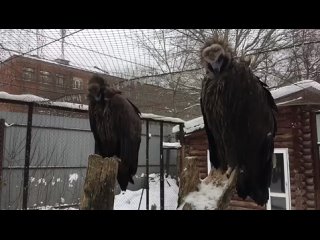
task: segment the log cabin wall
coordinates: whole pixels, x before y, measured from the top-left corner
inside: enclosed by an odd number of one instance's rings
[[[301,106],[289,106],[279,107],[279,111],[277,118],[278,129],[275,140],[275,148],[288,148],[289,156],[290,179],[291,197],[291,209],[308,210],[319,209],[319,173],[320,169],[319,165],[318,149],[316,144],[317,140],[316,134],[315,111],[320,110],[320,105],[314,106],[303,105]],[[207,137],[203,129],[191,133],[185,136],[184,155],[195,157],[200,174],[199,178],[204,179],[207,175],[208,170],[207,167]],[[247,210],[252,209],[266,209],[266,207],[257,206],[251,199],[243,200],[234,194],[230,204],[229,209],[240,210],[245,209]]]

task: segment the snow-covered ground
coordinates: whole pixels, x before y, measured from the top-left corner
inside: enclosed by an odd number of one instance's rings
[[[114,209],[115,210],[146,210],[146,190],[140,189],[141,190],[133,191],[127,190],[126,192],[122,192],[115,196]],[[177,185],[176,180],[169,176],[164,179],[164,183],[165,191],[164,189],[165,210],[176,210],[177,206],[178,195],[179,189]],[[152,205],[156,205],[156,210],[160,210],[160,175],[153,173],[149,175],[149,208],[150,210]],[[51,206],[41,206],[33,208],[39,210],[79,210],[79,207],[67,207],[67,204],[59,204],[62,208]],[[71,183],[78,178],[76,175],[71,174],[69,180]],[[66,201],[61,197],[61,203]],[[144,193],[141,200],[142,191]],[[139,204],[141,198],[140,209],[139,208]]]
[[[143,191],[143,195],[141,201],[140,210],[146,210],[146,190],[140,189],[141,190],[133,191],[128,190],[125,192],[123,192],[115,196],[114,210],[138,210],[139,206],[140,199]],[[177,206],[178,194],[179,189],[177,185],[176,180],[169,176],[164,179],[164,188],[165,186],[164,195],[164,201],[165,199],[164,208],[166,210],[176,210]],[[149,175],[149,208],[150,210],[152,205],[156,205],[156,209],[159,210],[160,208],[160,178],[159,174],[153,174],[155,173]]]
[[[52,206],[42,206],[44,207],[39,207],[35,209],[38,210],[79,210],[79,209],[78,207],[74,207],[60,208],[55,208]]]

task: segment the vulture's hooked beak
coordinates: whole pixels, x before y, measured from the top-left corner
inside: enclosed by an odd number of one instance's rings
[[[101,99],[101,94],[99,94],[99,95],[94,97],[96,101],[100,101]]]
[[[217,61],[213,62],[215,63],[210,63],[213,73],[216,74],[220,73],[221,67],[223,63],[223,58],[221,54]]]

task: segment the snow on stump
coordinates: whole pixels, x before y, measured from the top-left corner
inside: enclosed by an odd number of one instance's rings
[[[100,155],[94,154],[93,155],[89,155],[87,172],[85,181],[84,186],[84,190],[80,205],[80,210],[113,210],[114,204],[114,197],[115,187],[117,179],[118,165],[119,159],[115,157],[107,158],[102,158]]]
[[[219,170],[211,170],[207,178],[202,181],[199,178],[199,171],[197,167],[195,159],[192,157],[187,157],[185,163],[186,161],[186,167],[183,171],[181,175],[181,179],[180,183],[178,203],[178,209],[183,210],[223,210],[227,208],[231,199],[236,182],[237,176],[237,169],[234,170],[228,178],[226,174],[222,174]]]

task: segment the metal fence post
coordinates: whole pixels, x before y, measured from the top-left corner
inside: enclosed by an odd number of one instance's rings
[[[5,127],[5,121],[4,119],[0,119],[0,210],[1,208],[2,189],[2,183],[3,185],[2,178],[2,171],[4,155],[4,147],[5,143],[4,139]]]
[[[22,209],[26,210],[27,209],[28,197],[28,191],[29,185],[28,187],[29,179],[29,173],[30,159],[31,139],[32,126],[33,106],[34,106],[32,102],[31,104],[28,105],[28,115],[27,128],[26,139],[25,158],[24,172],[23,189],[23,198]]]
[[[149,122],[150,121],[146,120],[146,210],[149,210]]]
[[[179,173],[181,174],[183,167],[184,157],[184,153],[185,149],[184,148],[184,125],[185,124],[181,123],[179,125],[179,139],[181,147],[180,152],[180,156],[179,169]]]
[[[164,210],[164,169],[163,152],[163,122],[160,122],[160,210]]]

